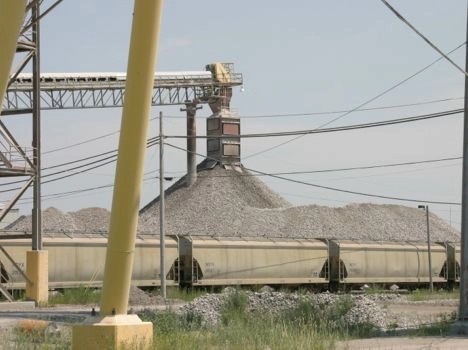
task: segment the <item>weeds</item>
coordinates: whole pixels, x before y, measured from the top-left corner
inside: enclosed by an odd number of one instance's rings
[[[80,305],[95,304],[99,303],[101,296],[100,290],[83,286],[78,288],[64,289],[63,293],[59,293],[49,298],[49,305],[64,304],[78,304]]]
[[[167,289],[167,298],[172,299],[179,299],[188,302],[190,302],[196,298],[199,297],[208,293],[208,291],[200,289],[184,289],[174,288],[171,288]],[[159,290],[156,290],[154,294],[159,293]]]
[[[432,292],[428,290],[423,290],[417,289],[413,291],[408,295],[408,300],[413,301],[439,300],[442,299],[459,299],[460,296],[458,288],[453,290],[454,291],[440,290]]]
[[[248,304],[248,297],[242,290],[236,290],[230,293],[229,293],[228,297],[223,306],[220,313],[221,315],[221,321],[223,325],[227,326],[233,322],[238,322],[245,323],[247,319],[247,314],[246,312]]]
[[[40,320],[21,320],[17,327],[13,329],[12,336],[13,334],[13,341],[9,343],[9,345],[1,348],[12,349],[50,349],[61,350],[70,349],[71,345],[70,331],[65,331],[55,332],[49,322]],[[4,336],[2,340],[6,340]]]

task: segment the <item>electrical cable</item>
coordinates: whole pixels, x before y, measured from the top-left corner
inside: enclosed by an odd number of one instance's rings
[[[165,136],[165,138],[184,138],[182,139],[191,138],[203,139],[220,138],[228,139],[233,138],[250,138],[273,137],[282,137],[286,136],[299,135],[300,137],[311,134],[315,134],[333,132],[346,131],[369,128],[392,125],[412,122],[454,115],[463,113],[464,109],[458,109],[426,114],[410,117],[394,119],[376,122],[329,128],[319,128],[304,130],[277,132],[266,133],[246,134],[235,135],[209,136],[206,135],[200,136],[170,135]],[[245,159],[249,157],[244,157]]]
[[[426,37],[420,32],[406,19],[394,8],[385,0],[381,0],[381,2],[385,5],[402,21],[409,27],[428,44],[444,58],[449,62],[456,68],[465,75],[468,75],[468,74],[464,69],[459,66],[444,53],[434,44]]]
[[[58,171],[48,174],[42,176],[42,178],[46,178],[52,176],[84,168],[84,167],[96,164],[95,166],[56,178],[42,182],[40,184],[44,184],[56,181],[83,173],[88,171],[93,170],[112,163],[117,160],[117,153],[107,157],[74,167]],[[112,153],[117,152],[117,150],[113,150],[105,152],[92,156],[65,163],[60,164],[50,167],[44,169],[56,168],[61,166],[68,165],[80,162],[86,160],[95,158],[104,155]],[[147,148],[157,144],[159,137],[155,137],[148,139],[147,144]],[[0,184],[0,187],[14,184],[23,183],[25,180],[18,180]],[[20,189],[19,187],[4,190],[0,190],[0,194],[1,193],[11,192]],[[101,162],[106,161],[103,163]]]
[[[263,174],[264,173],[255,174],[251,173],[247,174],[242,174],[242,176],[268,176],[291,175],[337,172],[348,171],[362,170],[382,168],[404,166],[434,163],[457,160],[463,159],[460,157],[445,157],[447,158],[442,158],[418,161],[394,163],[372,165],[355,167],[314,170],[304,171],[282,172]],[[110,187],[113,185],[111,184],[107,185],[76,190],[63,192],[47,195],[43,196],[45,197],[57,195],[64,196],[69,194],[72,195],[77,192],[86,192],[99,189]],[[183,151],[188,152],[186,149],[168,143],[164,143],[169,146]],[[214,175],[214,177],[231,177],[234,175]],[[145,175],[155,172],[154,170],[146,173]],[[196,153],[196,155],[203,156],[203,155]],[[336,201],[340,203],[345,201]]]
[[[272,133],[251,134],[222,136],[194,136],[194,138],[230,138],[228,137],[239,138],[276,137],[280,136],[301,135],[330,132],[346,131],[367,128],[377,127],[417,121],[447,116],[462,113],[463,109],[446,111],[411,117],[390,120],[372,123],[359,124],[347,126],[323,129],[317,129],[293,131]],[[41,176],[44,178],[75,170],[91,165],[98,164],[99,165],[54,179],[43,182],[43,184],[77,175],[87,171],[95,169],[111,163],[115,161],[117,157],[116,150],[104,152],[99,154],[76,160],[52,166],[42,169],[46,170],[76,163],[90,159],[113,153],[113,155],[94,161],[74,167]],[[159,141],[159,137],[154,137],[147,140],[147,147],[154,145]],[[19,180],[1,184],[0,186],[4,186],[23,182],[23,180]],[[165,138],[187,138],[187,136],[165,136]],[[0,191],[0,193],[9,192],[19,189],[16,188]],[[108,161],[100,164],[97,163]]]
[[[345,117],[355,111],[376,100],[382,96],[393,90],[423,72],[442,59],[444,57],[440,57],[408,77],[395,84],[389,88],[369,99],[355,108],[342,114],[335,118],[317,127],[319,129]],[[305,135],[300,135],[291,139],[278,144],[272,147],[267,148],[263,150],[253,153],[244,157],[244,159],[248,159],[253,157],[270,151],[292,142],[304,136]],[[466,44],[466,41],[453,49],[446,54],[450,54],[454,52]]]
[[[336,111],[309,112],[278,114],[252,115],[242,116],[242,118],[265,118],[288,117],[299,117],[303,116],[320,115],[325,115],[343,113],[351,111],[349,110],[340,110]],[[461,100],[465,99],[462,97],[455,97],[449,98],[439,99],[413,103],[396,105],[384,106],[369,108],[365,108],[354,110],[357,111],[368,111],[381,110],[405,107],[417,106],[452,101]],[[121,131],[115,131],[100,136],[84,140],[80,142],[73,144],[53,149],[42,153],[44,155],[54,153],[58,151],[69,149],[74,147],[95,141],[117,134]],[[172,118],[184,118],[185,120],[186,116],[175,116],[166,116]],[[155,120],[159,118],[157,115],[149,120]]]
[[[298,180],[296,180],[266,173],[256,170],[249,168],[244,167],[246,170],[257,173],[264,174],[267,176],[290,182],[301,184],[308,186],[339,192],[362,196],[370,197],[374,198],[387,199],[399,201],[410,202],[425,203],[430,204],[453,205],[461,206],[460,202],[437,201],[429,200],[417,199],[397,197],[367,193],[343,189],[327,186],[320,185]]]
[[[336,111],[310,112],[309,112],[278,114],[251,115],[242,115],[242,118],[250,119],[257,118],[266,118],[289,117],[316,116],[345,113],[352,111],[350,110],[338,110]],[[398,108],[407,107],[411,107],[437,103],[454,101],[459,100],[463,100],[463,97],[459,97],[455,98],[448,98],[411,103],[405,104],[384,106],[368,108],[361,108],[354,111],[359,112],[382,110]]]
[[[417,121],[451,115],[461,113],[464,109],[457,109],[459,110],[454,110],[435,113],[405,118],[395,119],[387,121],[378,122],[331,128],[317,130],[317,129],[286,132],[273,133],[251,134],[239,135],[233,136],[242,138],[263,137],[283,136],[296,135],[304,135],[314,133],[316,133],[343,131],[389,125]],[[64,179],[73,176],[113,163],[117,158],[117,154],[112,155],[107,157],[74,167],[54,172],[54,173],[44,175],[43,178],[65,173],[75,170],[79,171],[46,181],[41,183],[44,184]],[[103,152],[97,155],[92,156],[52,166],[44,169],[50,169],[72,164],[91,159],[101,156],[117,152],[117,150],[110,150],[112,151]],[[147,147],[154,145],[160,139],[157,137],[147,139]],[[11,189],[1,190],[0,193],[4,193],[18,190],[20,188],[13,188]],[[0,184],[3,186],[23,182],[23,180]],[[187,138],[187,136],[165,136],[168,138]],[[79,170],[89,165],[96,165],[83,170]],[[197,136],[197,138],[207,138],[207,136]]]
[[[370,197],[374,198],[387,199],[399,201],[412,202],[426,203],[430,204],[453,205],[461,205],[461,203],[457,202],[439,201],[415,199],[398,197],[388,196],[354,191],[343,189],[320,185],[298,180],[287,178],[281,176],[252,169],[244,166],[243,168],[249,171],[266,176],[304,185],[323,189],[356,195]],[[164,143],[169,146],[183,151],[188,152],[187,150],[169,143]],[[193,152],[193,153],[198,155],[203,156],[203,155]],[[207,157],[205,158],[210,159],[217,160],[212,158]],[[244,175],[238,174],[235,176],[242,176]]]

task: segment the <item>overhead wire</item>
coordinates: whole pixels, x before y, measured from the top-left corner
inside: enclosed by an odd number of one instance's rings
[[[263,137],[284,136],[295,135],[303,135],[317,133],[344,131],[390,125],[418,121],[426,119],[436,118],[461,113],[463,109],[454,110],[416,116],[372,123],[360,124],[341,127],[330,128],[317,130],[318,129],[273,133],[249,134],[233,136],[242,138]],[[44,175],[43,178],[65,173],[69,173],[65,175],[42,182],[44,184],[60,180],[84,173],[115,162],[117,158],[116,150],[111,150],[100,154],[48,167],[45,169],[50,169],[72,164],[86,160],[95,158],[99,156],[116,153],[106,157],[74,167],[54,172],[54,173]],[[159,137],[154,137],[147,140],[147,148],[159,141]],[[24,181],[21,180],[0,184],[0,186],[22,183]],[[10,188],[12,189],[0,190],[0,193],[12,192],[18,190],[18,188]],[[187,136],[165,136],[165,138],[187,138]],[[207,138],[207,136],[195,136],[198,138]],[[70,174],[69,172],[74,170],[78,170]],[[83,168],[91,165],[91,167],[84,169]]]
[[[444,162],[463,159],[460,157],[444,157],[446,158],[431,159],[416,161],[394,163],[378,164],[364,166],[340,168],[335,168],[314,170],[279,172],[271,173],[243,174],[243,176],[269,176],[273,175],[277,176],[286,175],[298,175],[305,174],[324,173],[337,172],[350,171],[374,169],[383,168],[405,166],[424,164]],[[110,187],[110,185],[104,185],[106,186],[101,186],[63,192],[55,194],[50,194],[50,196],[55,195],[65,195],[69,194],[71,195],[78,191],[86,192],[103,188]],[[97,168],[97,166],[77,173],[70,174],[62,178],[70,177],[86,171],[92,170],[93,168]],[[189,152],[184,148],[165,143],[170,146],[186,152]],[[215,175],[215,177],[229,177],[234,175]],[[0,191],[0,193],[5,192],[12,191],[13,189],[6,191]],[[200,156],[205,157],[202,154],[194,153]],[[155,171],[151,171],[144,174],[146,175]],[[110,162],[106,162],[105,166]],[[51,182],[51,180],[43,183]],[[49,196],[48,194],[43,197]],[[54,181],[59,179],[53,179]]]
[[[408,198],[399,197],[374,194],[343,189],[327,186],[320,185],[299,180],[292,179],[270,173],[264,172],[250,168],[244,167],[243,168],[249,171],[266,176],[304,185],[328,190],[332,191],[345,193],[362,196],[384,199],[396,200],[397,201],[412,202],[432,204],[451,205],[461,205],[461,203],[459,202],[439,201]],[[187,152],[189,151],[181,147],[173,145],[169,143],[165,143],[165,145]],[[191,152],[197,155],[204,156],[195,152]],[[242,176],[240,173],[235,176]],[[208,157],[206,158],[216,160]]]
[[[331,132],[345,131],[391,125],[418,121],[428,119],[436,118],[458,114],[464,111],[462,109],[453,110],[421,115],[412,117],[402,118],[372,123],[359,124],[333,128],[304,130],[283,132],[236,135],[231,137],[249,138],[300,135]],[[58,168],[67,165],[75,164],[87,160],[110,154],[109,156],[70,168],[43,175],[42,178],[45,178],[69,172],[75,170],[79,171],[42,182],[44,184],[73,176],[113,163],[117,158],[117,149],[107,151],[99,154],[63,163],[44,168],[43,170],[48,170]],[[152,137],[147,140],[147,147],[154,145],[159,141],[159,137]],[[0,186],[12,185],[13,184],[21,183],[25,180],[18,180],[0,184]],[[0,190],[0,193],[11,192],[19,188],[11,188],[13,189]],[[189,136],[166,136],[164,138],[186,138]],[[221,136],[193,136],[196,138],[212,138]],[[93,166],[83,170],[79,170],[92,164]],[[224,138],[230,136],[222,136]]]
[[[419,31],[405,18],[393,7],[385,0],[381,0],[382,3],[392,12],[404,23],[409,27],[419,36],[430,46],[436,51],[446,60],[452,64],[455,68],[465,75],[468,75],[468,73],[462,68],[458,65],[446,54],[441,50]]]
[[[346,110],[327,111],[317,112],[304,112],[296,113],[274,114],[252,115],[242,115],[242,118],[248,118],[246,119],[255,118],[268,118],[291,117],[316,116],[336,114],[349,112],[352,111],[348,109]],[[455,98],[448,98],[432,100],[412,103],[395,105],[383,106],[368,108],[361,108],[354,111],[358,112],[362,112],[371,111],[392,109],[406,107],[411,107],[432,104],[444,102],[448,102],[460,100],[464,100],[464,97],[457,97]]]
[[[408,81],[426,70],[441,60],[442,60],[443,56],[441,56],[413,74],[388,88],[349,111],[348,111],[329,121],[317,127],[319,129],[324,127],[332,123],[341,119],[365,106],[370,103],[374,101]],[[276,145],[259,151],[251,154],[244,157],[244,159],[248,159],[253,157],[270,151],[292,142],[305,136],[306,135],[300,135],[288,140],[283,142]],[[446,54],[450,54],[454,52],[466,44],[464,41],[463,43],[459,45]]]
[[[463,100],[463,97],[451,97],[453,98],[448,98],[425,101],[406,104],[393,105],[358,109],[355,111],[369,111],[390,109],[416,106],[439,103],[459,100]],[[350,110],[338,110],[336,111],[306,112],[297,113],[275,114],[253,115],[242,116],[242,118],[268,118],[287,117],[319,115],[327,115],[347,112]],[[45,155],[72,148],[88,143],[103,139],[107,137],[119,134],[120,130],[112,132],[88,139],[76,143],[42,152],[43,155]],[[173,118],[186,118],[186,116],[174,115],[166,117]],[[157,115],[149,120],[155,120],[159,118]]]
[[[328,128],[319,128],[303,130],[289,131],[265,133],[244,134],[236,135],[225,135],[221,136],[205,135],[196,136],[176,135],[168,135],[164,138],[195,138],[199,139],[214,138],[251,138],[274,137],[280,137],[296,135],[303,136],[311,134],[315,134],[324,133],[346,131],[369,128],[399,124],[406,123],[454,115],[463,113],[464,108],[427,114],[426,114],[403,118],[393,119],[383,121],[336,127]]]

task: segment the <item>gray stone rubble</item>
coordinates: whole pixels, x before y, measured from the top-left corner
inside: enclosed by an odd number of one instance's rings
[[[248,298],[248,311],[276,315],[283,311],[290,310],[297,306],[301,302],[310,302],[324,310],[333,305],[343,296],[327,293],[314,294],[308,293],[304,294],[300,294],[280,292],[255,292],[245,291]],[[233,290],[228,289],[224,293],[218,294],[208,294],[198,298],[182,307],[177,311],[181,314],[191,314],[201,317],[202,324],[209,325],[217,325],[220,321],[220,312],[229,295]],[[369,323],[380,328],[386,328],[386,313],[374,300],[363,295],[350,296],[352,299],[352,306],[345,317],[350,325],[356,325],[364,323]]]
[[[342,207],[331,207],[312,205],[294,207],[244,169],[242,174],[216,166],[215,169],[199,171],[197,182],[190,188],[184,187],[184,177],[166,191],[166,235],[194,235],[224,237],[294,237],[389,241],[425,241],[427,235],[425,214],[421,209],[399,205],[353,204]],[[110,214],[108,210],[100,208],[87,208],[74,212],[64,213],[54,208],[48,208],[43,213],[43,232],[48,233],[72,233],[105,234],[108,229]],[[138,229],[141,234],[159,235],[159,197],[141,209]],[[431,237],[433,241],[460,241],[460,233],[437,216],[430,214]],[[31,228],[31,216],[24,216],[6,228],[10,232],[29,232]]]

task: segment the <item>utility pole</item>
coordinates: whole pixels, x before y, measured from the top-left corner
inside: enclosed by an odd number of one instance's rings
[[[461,237],[461,248],[460,291],[459,316],[459,320],[457,333],[468,334],[468,268],[468,78],[465,73],[464,113],[464,125],[463,148],[462,196],[462,214]],[[466,45],[465,67],[465,71],[468,70],[468,45]],[[468,39],[468,9],[467,12],[467,30],[466,34]]]
[[[163,124],[163,114],[161,111],[159,114],[159,173],[160,197],[159,196],[160,211],[160,272],[161,294],[162,298],[166,298],[166,287],[165,264],[165,234],[164,229],[165,205],[164,180],[164,147]]]
[[[432,261],[431,246],[429,218],[429,209],[428,205],[418,205],[418,208],[423,209],[425,210],[426,214],[426,226],[427,236],[428,256],[428,265],[429,279],[429,283],[430,291],[433,292],[433,288],[432,267]]]

